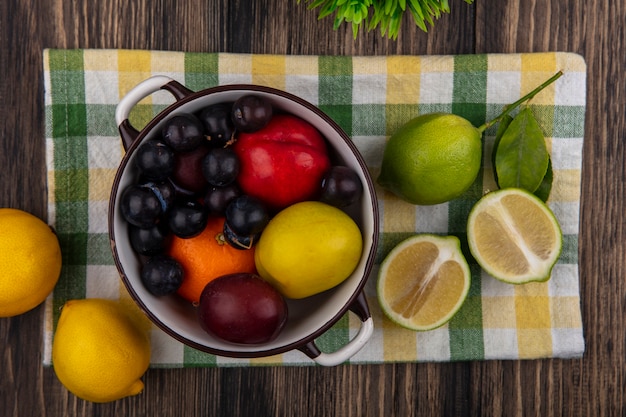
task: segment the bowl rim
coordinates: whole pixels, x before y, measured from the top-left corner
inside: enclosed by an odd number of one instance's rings
[[[328,115],[318,107],[306,100],[291,93],[264,85],[238,83],[220,85],[193,92],[177,100],[162,110],[141,129],[127,149],[116,171],[111,190],[108,208],[108,230],[110,245],[116,267],[123,282],[132,299],[156,326],[175,339],[184,344],[200,351],[216,355],[237,358],[248,358],[263,357],[287,352],[296,349],[305,351],[308,345],[327,331],[343,317],[356,303],[362,307],[363,300],[367,304],[363,292],[364,287],[370,276],[375,261],[379,239],[379,211],[375,189],[370,173],[361,153],[346,132]],[[363,173],[371,197],[368,206],[372,211],[373,226],[371,238],[372,242],[367,257],[362,276],[349,298],[332,316],[330,320],[323,324],[316,330],[292,342],[273,348],[263,348],[262,344],[256,345],[260,349],[251,351],[228,350],[205,345],[189,339],[161,321],[147,306],[135,290],[125,271],[117,251],[115,228],[116,201],[122,177],[131,158],[140,143],[153,132],[156,126],[171,114],[187,103],[217,93],[234,91],[257,92],[278,96],[294,102],[312,112],[330,126],[345,143],[350,150]],[[128,128],[129,124],[117,126],[121,134],[122,128]],[[363,321],[369,317],[359,317]]]

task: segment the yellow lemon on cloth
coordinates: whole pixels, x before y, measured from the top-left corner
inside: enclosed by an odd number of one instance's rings
[[[441,236],[426,234],[419,234],[406,239],[393,248],[381,263],[377,285],[378,299],[382,309],[389,319],[397,324],[412,330],[424,331],[440,327],[451,319],[461,307],[469,292],[471,277],[469,266],[461,251],[459,239],[453,236]]]
[[[45,222],[33,215],[22,210],[9,208],[0,208],[0,317],[10,317],[24,313],[41,304],[52,291],[59,278],[62,264],[60,247],[57,237],[54,232]]]
[[[470,211],[467,226],[467,234],[470,251],[480,266],[495,278],[508,283],[519,284],[535,281],[547,281],[550,277],[552,268],[556,264],[562,248],[562,234],[559,224],[549,207],[537,197],[525,190],[514,188],[508,188],[488,193],[482,197]]]
[[[380,185],[411,204],[425,205],[439,204],[461,196],[474,182],[480,170],[482,155],[481,132],[467,120],[457,115],[444,113],[431,113],[418,116],[405,124],[391,136],[384,149],[380,175],[377,180]]]
[[[255,262],[258,273],[286,297],[297,299],[311,296],[336,286],[349,277],[358,264],[362,254],[363,242],[359,227],[350,216],[338,208],[316,201],[308,201],[291,205],[277,214],[266,226],[256,247],[255,254]]]
[[[93,402],[108,402],[138,394],[143,390],[144,385],[140,378],[146,371],[150,363],[151,348],[147,328],[138,321],[139,317],[128,306],[117,301],[93,298],[67,301],[62,309],[53,341],[52,352],[52,361],[55,372],[60,381],[67,389],[78,397]]]

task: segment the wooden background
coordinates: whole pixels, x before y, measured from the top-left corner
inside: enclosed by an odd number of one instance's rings
[[[68,393],[57,380],[52,369],[41,367],[41,308],[11,319],[0,319],[0,411],[5,416],[300,416],[529,416],[624,416],[626,313],[624,202],[626,94],[625,2],[601,0],[478,0],[471,6],[460,0],[450,0],[452,13],[441,18],[427,34],[417,30],[408,16],[397,41],[382,39],[376,32],[363,34],[354,42],[348,26],[333,32],[330,18],[317,22],[317,15],[295,0],[1,0],[0,5],[0,207],[20,208],[46,218],[42,48],[125,48],[244,53],[386,55],[399,54],[448,54],[565,51],[583,54],[588,66],[587,107],[583,170],[580,248],[580,270],[583,316],[587,349],[582,360],[491,361],[460,363],[333,367],[149,370],[145,376],[146,390],[142,395],[103,405],[85,402]]]

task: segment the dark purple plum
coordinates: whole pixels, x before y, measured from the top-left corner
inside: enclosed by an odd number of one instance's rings
[[[206,135],[210,145],[214,147],[224,147],[232,143],[234,140],[235,127],[231,119],[232,103],[218,103],[209,106],[201,110],[198,116],[204,127]]]
[[[165,255],[157,255],[150,258],[143,266],[141,272],[141,280],[148,291],[154,295],[161,296],[172,294],[176,292],[182,283],[183,277],[183,270],[181,265],[174,259]]]
[[[202,173],[202,161],[211,148],[206,145],[202,145],[189,152],[176,153],[175,158],[175,170],[171,177],[173,182],[183,189],[196,193],[201,192],[209,186]]]
[[[183,238],[190,238],[196,236],[202,232],[206,226],[208,221],[208,212],[199,202],[192,200],[176,202],[170,211],[168,217],[168,225],[171,232],[177,236]]]
[[[120,205],[121,213],[127,222],[138,227],[145,228],[151,227],[157,224],[164,213],[166,208],[164,202],[157,195],[152,188],[144,185],[134,184],[125,188],[121,196]]]
[[[129,224],[129,237],[131,245],[134,251],[141,255],[147,256],[151,256],[163,253],[167,248],[171,239],[171,235],[167,226],[163,221],[154,226],[149,228],[140,228]]]
[[[252,196],[244,194],[233,200],[227,207],[225,213],[226,222],[235,233],[242,236],[249,235],[254,235],[261,232],[265,227],[269,221],[269,214],[263,203],[258,199]]]
[[[237,273],[223,276],[211,281],[204,289],[201,295],[198,310],[198,315],[201,325],[206,332],[218,338],[229,342],[243,344],[257,344],[266,343],[275,339],[286,324],[288,313],[287,305],[281,294],[267,282],[255,274],[243,273]]]
[[[209,187],[204,198],[204,204],[208,211],[213,214],[223,216],[227,207],[231,201],[243,194],[237,185],[238,184],[232,184],[222,187]]]
[[[166,144],[163,140],[154,139],[145,142],[137,148],[135,160],[137,167],[141,170],[142,176],[148,179],[157,181],[166,179],[174,170],[174,150]]]
[[[357,173],[349,167],[343,166],[332,166],[325,174],[322,180],[322,186],[320,200],[321,201],[339,208],[349,206],[361,198],[363,191],[363,187],[360,179]]]
[[[234,151],[230,148],[215,148],[210,150],[202,160],[202,173],[207,182],[214,186],[226,186],[232,183],[236,180],[239,173],[240,167],[239,159]]]
[[[235,101],[232,108],[232,120],[237,130],[248,133],[260,130],[268,124],[273,114],[273,109],[271,103],[265,99],[257,95],[250,94],[242,96]]]
[[[162,129],[162,137],[165,142],[177,152],[187,152],[196,148],[206,141],[203,126],[200,120],[192,114],[183,113],[172,116],[166,121]]]

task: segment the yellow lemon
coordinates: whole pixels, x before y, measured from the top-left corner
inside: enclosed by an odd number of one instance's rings
[[[336,286],[349,277],[356,267],[361,257],[363,243],[360,229],[351,217],[338,208],[316,201],[309,201],[291,205],[277,214],[264,229],[255,251],[255,262],[258,273],[286,297],[298,299],[316,294]]]
[[[409,121],[391,136],[384,149],[380,175],[377,180],[380,185],[405,200],[413,204],[426,205],[439,204],[458,197],[468,190],[476,178],[480,170],[482,155],[481,132],[467,120],[454,114],[432,113],[419,116]]]
[[[144,385],[140,378],[148,368],[151,354],[150,343],[146,328],[138,321],[139,317],[133,314],[127,306],[116,301],[101,299],[68,300],[63,307],[53,341],[52,352],[52,359],[55,372],[61,383],[71,392],[80,398],[94,402],[110,402],[121,398],[138,394],[143,390]]]
[[[8,317],[18,315],[26,312],[41,304],[52,291],[59,278],[61,269],[61,250],[57,237],[51,228],[39,218],[21,210],[8,208],[0,208],[0,317]]]
[[[377,291],[379,302],[383,311],[391,321],[409,329],[423,331],[440,327],[451,319],[461,307],[469,292],[471,277],[469,266],[461,251],[459,239],[453,236],[441,236],[426,234],[419,234],[406,239],[393,248],[381,263],[377,285]]]
[[[554,215],[547,205],[538,198],[525,190],[514,188],[509,188],[488,193],[477,202],[470,212],[467,225],[467,234],[470,251],[480,266],[493,277],[508,283],[518,284],[534,281],[547,281],[550,277],[552,268],[557,261],[562,249],[562,232]]]

